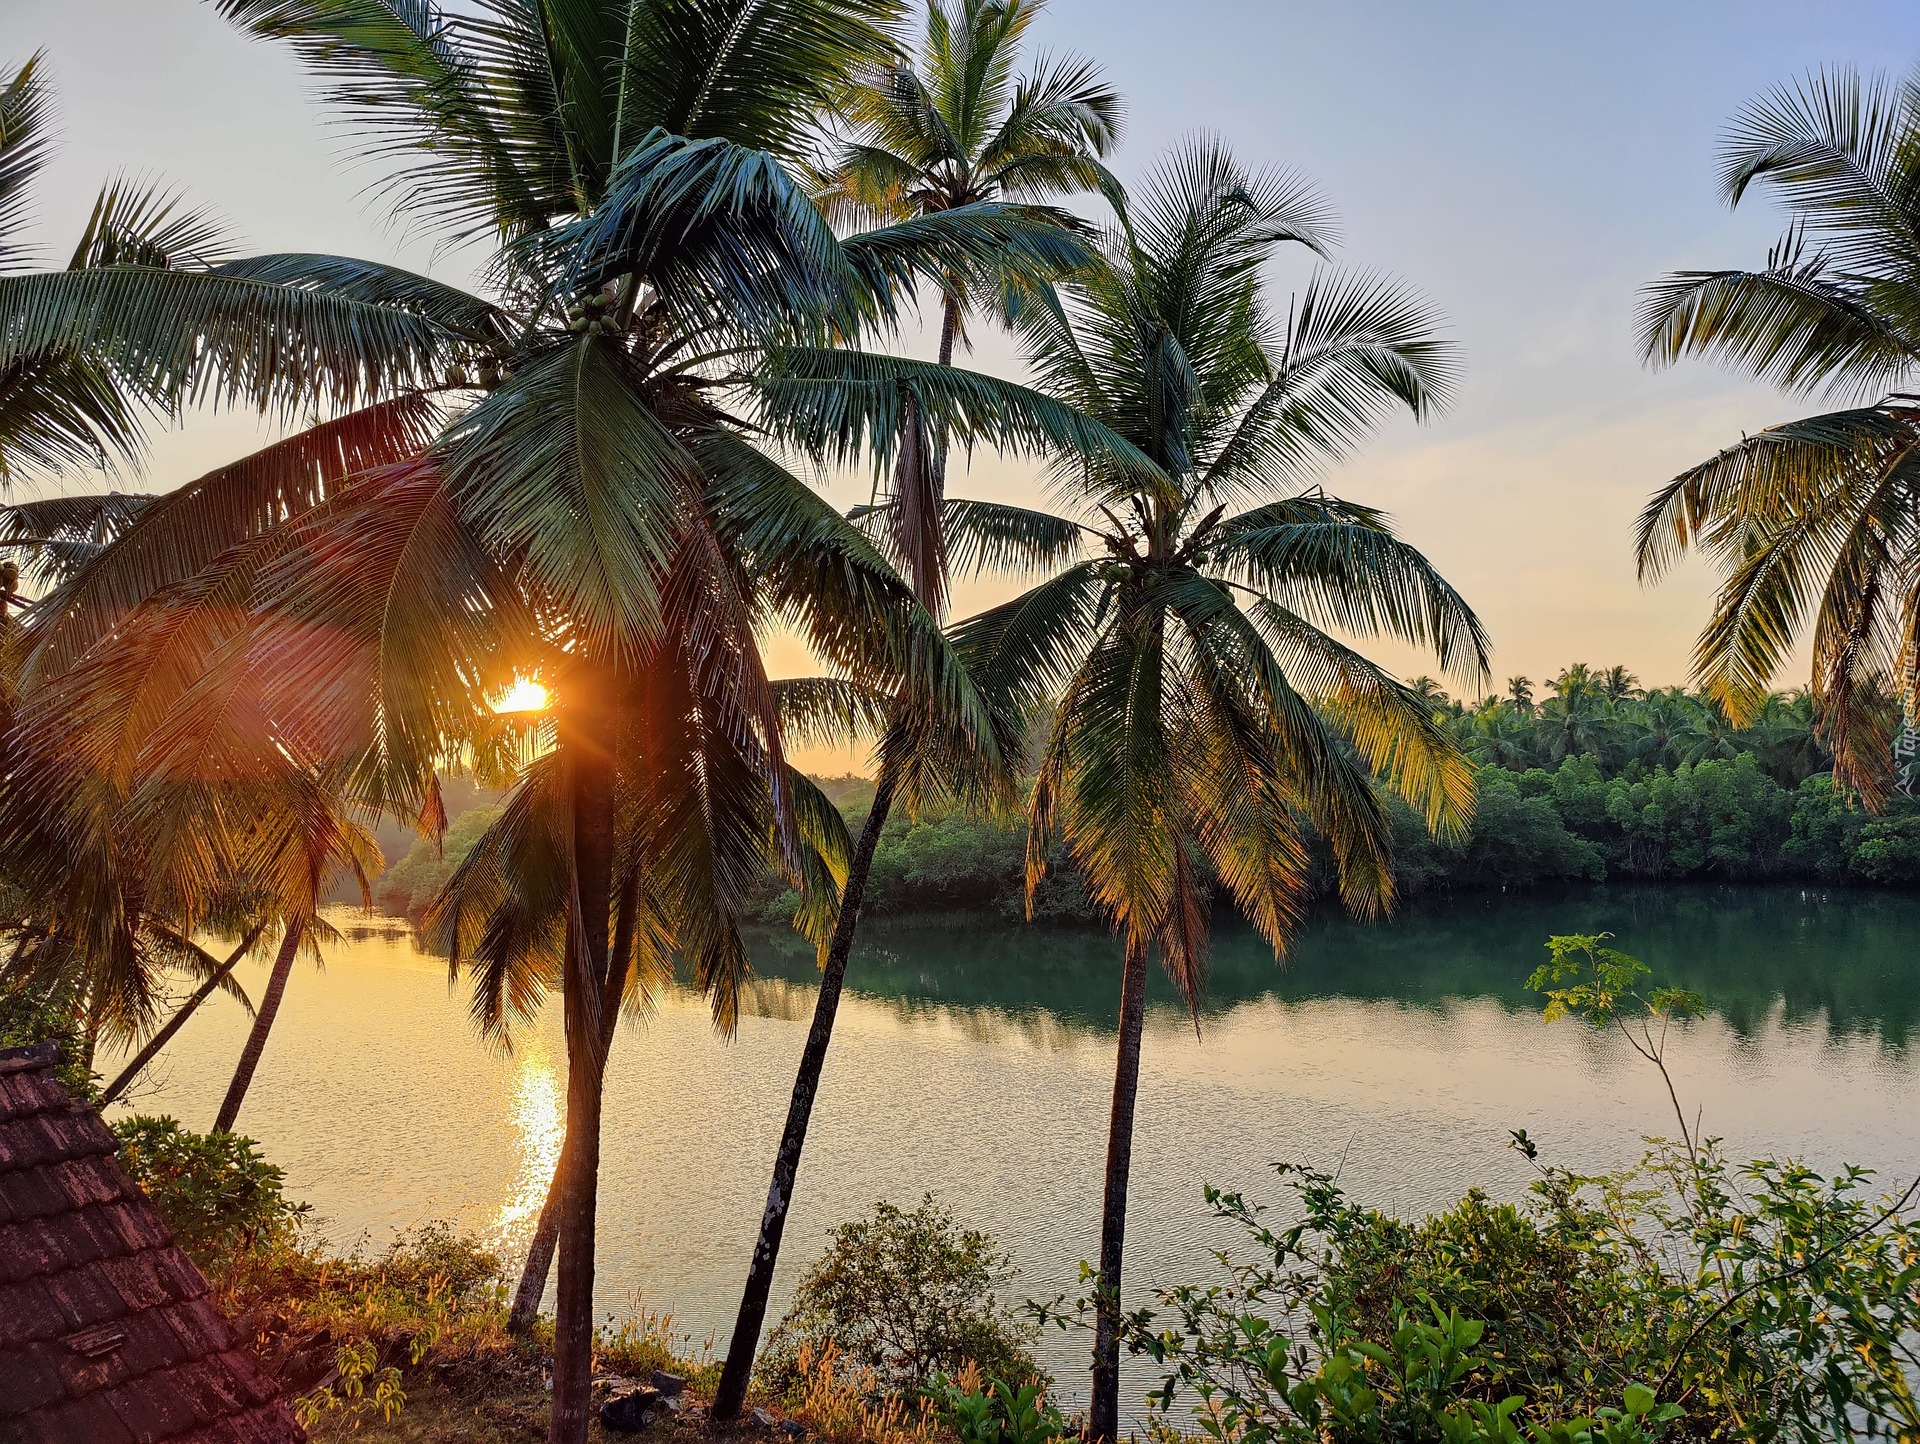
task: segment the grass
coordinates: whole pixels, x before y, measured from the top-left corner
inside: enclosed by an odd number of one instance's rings
[[[522,1444],[547,1435],[551,1326],[544,1318],[532,1337],[517,1340],[506,1331],[506,1284],[499,1259],[474,1239],[439,1223],[399,1235],[385,1250],[334,1254],[300,1231],[207,1263],[216,1301],[246,1344],[282,1388],[315,1444],[349,1440],[370,1444]],[[785,1399],[752,1399],[776,1425],[714,1425],[704,1410],[721,1373],[711,1337],[702,1342],[635,1298],[625,1315],[597,1334],[595,1376],[617,1375],[644,1383],[660,1370],[686,1378],[687,1411],[659,1419],[647,1436],[675,1441],[785,1439],[778,1421],[797,1420],[822,1444],[931,1444],[936,1432],[928,1414],[895,1401],[871,1402],[871,1391],[835,1368],[832,1356],[808,1361],[800,1386]],[[632,1438],[602,1430],[596,1418],[588,1431],[592,1441]]]

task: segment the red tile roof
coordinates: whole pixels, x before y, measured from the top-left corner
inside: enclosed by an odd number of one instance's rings
[[[272,1384],[236,1343],[230,1327],[210,1301],[205,1277],[175,1244],[153,1207],[116,1161],[115,1139],[91,1107],[68,1096],[52,1074],[58,1051],[46,1046],[0,1051],[0,1440],[5,1444],[298,1444],[306,1438]]]

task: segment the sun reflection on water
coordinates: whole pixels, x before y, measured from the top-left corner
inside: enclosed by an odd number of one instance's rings
[[[495,1240],[501,1248],[521,1248],[529,1241],[560,1154],[564,1133],[562,1083],[546,1047],[536,1039],[529,1039],[514,1074],[510,1112],[518,1157],[518,1171],[513,1193],[504,1201],[492,1227]]]

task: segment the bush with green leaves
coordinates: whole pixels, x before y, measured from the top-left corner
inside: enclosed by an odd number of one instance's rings
[[[959,1444],[1056,1444],[1075,1432],[1067,1420],[1045,1396],[1045,1386],[1038,1380],[1016,1385],[1001,1379],[985,1379],[970,1388],[943,1375],[934,1380],[932,1392],[938,1417]]]
[[[1867,1437],[1920,1438],[1920,1216],[1920,1181],[1889,1197],[1859,1168],[1824,1176],[1792,1160],[1733,1163],[1689,1121],[1667,1059],[1667,1041],[1699,1002],[1685,991],[1653,986],[1644,965],[1595,935],[1552,939],[1550,961],[1532,978],[1549,1015],[1615,1031],[1667,1080],[1679,1139],[1653,1140],[1638,1166],[1596,1177],[1542,1165],[1538,1143],[1521,1130],[1512,1141],[1540,1175],[1523,1205],[1497,1203],[1475,1190],[1448,1211],[1410,1223],[1355,1204],[1327,1174],[1280,1164],[1291,1201],[1284,1226],[1240,1195],[1207,1189],[1208,1206],[1252,1245],[1221,1254],[1224,1274],[1215,1284],[1171,1286],[1125,1320],[1127,1346],[1165,1371],[1150,1400],[1162,1422],[1186,1408],[1203,1434],[1233,1444],[1376,1444],[1411,1439],[1456,1444],[1602,1444],[1682,1438],[1813,1444]],[[1042,1321],[1087,1324],[1092,1300],[1031,1306]]]
[[[283,1171],[263,1158],[252,1140],[230,1133],[200,1134],[185,1128],[171,1117],[136,1115],[113,1124],[121,1162],[151,1200],[179,1244],[204,1268],[265,1242],[285,1241],[306,1207],[286,1200],[282,1189]]]
[[[100,1085],[86,1064],[87,1048],[80,1017],[67,988],[51,991],[25,983],[11,983],[0,987],[0,1050],[51,1043],[57,1045],[61,1055],[55,1077],[72,1096],[91,1099]]]
[[[819,1359],[831,1345],[841,1366],[856,1376],[870,1373],[879,1388],[900,1395],[924,1392],[938,1375],[954,1375],[971,1363],[986,1376],[1020,1385],[1043,1378],[1029,1350],[1033,1331],[1000,1302],[998,1294],[1011,1277],[1010,1261],[985,1233],[960,1227],[951,1212],[928,1195],[910,1212],[882,1200],[867,1217],[842,1224],[833,1234],[827,1251],[800,1279],[793,1306],[770,1335],[759,1365],[761,1384],[775,1393],[784,1393],[796,1383],[802,1350]]]
[[[500,806],[484,805],[472,807],[454,819],[441,839],[417,838],[406,855],[386,870],[374,884],[374,902],[383,912],[420,921],[432,900],[504,810]]]

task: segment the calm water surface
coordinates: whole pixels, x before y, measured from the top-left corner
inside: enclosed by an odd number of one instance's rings
[[[1522,984],[1551,933],[1608,930],[1668,980],[1704,992],[1712,1012],[1677,1035],[1669,1057],[1684,1098],[1735,1154],[1794,1154],[1828,1168],[1850,1160],[1899,1176],[1920,1167],[1920,1061],[1908,1041],[1920,1022],[1920,898],[1779,889],[1619,889],[1429,906],[1383,926],[1329,919],[1312,928],[1284,969],[1244,928],[1222,929],[1199,1036],[1168,988],[1152,995],[1138,1119],[1129,1232],[1129,1293],[1209,1276],[1216,1234],[1199,1200],[1203,1182],[1273,1196],[1269,1162],[1290,1159],[1338,1169],[1356,1198],[1404,1213],[1444,1206],[1471,1185],[1518,1196],[1530,1177],[1505,1140],[1524,1126],[1553,1162],[1595,1168],[1636,1158],[1642,1134],[1673,1130],[1658,1078],[1616,1041],[1569,1023],[1546,1027]],[[908,1203],[930,1190],[1011,1250],[1022,1298],[1077,1288],[1078,1261],[1094,1255],[1120,955],[1107,937],[962,922],[870,926],[854,961],[789,1228],[778,1306],[833,1224],[883,1197]],[[559,1146],[563,1051],[556,1017],[523,1032],[509,1055],[478,1042],[441,964],[416,952],[406,934],[347,913],[323,971],[297,974],[241,1119],[341,1243],[441,1217],[486,1233],[511,1254],[529,1232]],[[717,1038],[698,998],[669,995],[646,1026],[623,1026],[609,1071],[601,1203],[600,1304],[611,1314],[642,1300],[700,1340],[730,1325],[813,997],[811,949],[771,934],[755,950],[759,973],[733,1040]],[[215,1003],[176,1040],[133,1105],[208,1125],[247,1027],[236,1007]],[[1050,1360],[1068,1393],[1085,1378],[1077,1340]]]

